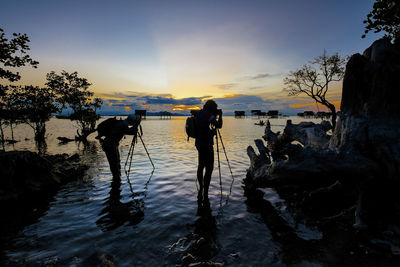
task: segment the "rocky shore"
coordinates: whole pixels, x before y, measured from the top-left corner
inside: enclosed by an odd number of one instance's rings
[[[304,260],[330,265],[346,265],[363,266],[400,264],[400,163],[400,104],[398,106],[400,82],[397,77],[400,72],[400,48],[384,38],[373,43],[362,55],[356,54],[349,59],[344,77],[340,117],[332,134],[329,123],[314,124],[308,121],[293,125],[289,119],[283,133],[274,133],[268,122],[263,139],[255,140],[258,153],[250,146],[247,151],[251,162],[245,181],[245,193],[248,199],[248,205],[257,210],[271,230],[275,241],[282,246],[282,258],[285,263],[295,263]],[[259,188],[273,188],[286,203],[286,209],[297,223],[303,223],[311,227],[317,227],[322,233],[322,238],[307,240],[300,238],[296,230],[268,200],[263,197],[264,193]]]

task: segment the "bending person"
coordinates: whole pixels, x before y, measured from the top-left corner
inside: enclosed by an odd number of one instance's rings
[[[136,135],[138,131],[138,126],[140,125],[141,117],[133,115],[129,115],[126,120],[118,120],[115,118],[111,118],[106,120],[99,124],[98,129],[98,136],[96,137],[100,142],[109,162],[111,172],[114,178],[120,179],[121,175],[120,157],[119,150],[119,143],[122,138],[126,135]]]
[[[198,201],[208,201],[208,192],[213,169],[214,165],[214,159],[213,138],[216,133],[216,128],[222,128],[222,110],[218,108],[217,103],[213,100],[208,100],[204,105],[202,110],[198,114],[198,121],[197,125],[198,135],[195,141],[195,145],[198,151],[198,164],[197,177],[200,187],[198,195]]]

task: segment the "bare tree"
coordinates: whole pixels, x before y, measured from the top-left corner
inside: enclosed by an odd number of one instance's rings
[[[284,83],[286,86],[283,90],[287,92],[289,96],[296,96],[301,94],[305,94],[315,100],[316,102],[325,106],[331,111],[332,115],[331,124],[332,122],[332,129],[334,129],[336,125],[336,109],[334,105],[326,99],[326,95],[329,89],[329,84],[335,81],[339,81],[343,79],[345,68],[345,59],[341,57],[336,53],[329,57],[324,49],[323,54],[304,66],[298,70],[290,72],[288,76],[284,78]]]

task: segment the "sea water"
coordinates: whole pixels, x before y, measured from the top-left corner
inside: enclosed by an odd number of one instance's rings
[[[89,137],[89,144],[70,142],[66,144],[59,144],[57,137],[61,136],[73,138],[77,129],[76,125],[69,120],[52,118],[47,124],[47,154],[65,153],[69,154],[78,153],[90,167],[83,179],[68,183],[61,188],[52,200],[46,210],[37,221],[24,227],[3,251],[7,263],[19,265],[34,264],[42,265],[50,263],[69,266],[77,265],[94,253],[103,253],[112,256],[117,266],[170,266],[180,262],[181,258],[187,254],[184,246],[171,246],[194,231],[197,214],[197,187],[196,182],[197,154],[193,138],[188,141],[184,129],[186,117],[172,117],[172,119],[160,119],[156,117],[150,117],[142,121],[144,143],[155,166],[154,172],[144,147],[140,141],[135,146],[128,180],[124,171],[125,163],[132,139],[129,135],[120,144],[122,176],[120,185],[112,184],[112,177],[107,160],[94,134]],[[216,240],[219,252],[209,260],[216,262],[224,262],[230,265],[264,265],[279,264],[279,246],[272,241],[269,230],[258,213],[254,213],[247,206],[242,183],[249,165],[246,148],[264,135],[265,128],[254,124],[260,119],[252,118],[236,119],[232,117],[224,117],[224,124],[220,132],[233,175],[232,179],[221,143],[219,144],[221,169],[222,195],[219,178],[216,145],[214,170],[209,191],[210,205],[215,222]],[[20,141],[14,145],[7,145],[6,150],[37,150],[33,141],[33,131],[28,125],[19,125],[15,130],[15,139]],[[273,131],[282,131],[288,119],[292,119],[293,123],[297,123],[302,119],[297,117],[270,119]],[[119,197],[110,197],[115,191]]]

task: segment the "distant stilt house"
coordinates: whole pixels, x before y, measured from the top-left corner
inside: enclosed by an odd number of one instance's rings
[[[332,116],[332,113],[330,112],[317,112],[315,116],[317,117],[315,118],[328,119]]]
[[[171,119],[171,116],[173,114],[167,111],[161,111],[160,114],[160,119]]]
[[[308,118],[314,117],[315,115],[316,114],[312,111],[304,111],[303,113],[303,117]]]
[[[302,113],[297,113],[297,116],[302,117],[304,117],[304,112],[300,112]]]
[[[266,115],[266,112],[262,112],[261,110],[251,110],[251,112],[252,116],[263,117],[267,116]]]
[[[278,110],[269,110],[266,115],[271,118],[278,118],[279,112]]]
[[[240,118],[245,117],[245,111],[234,111],[235,117],[236,118]]]
[[[146,110],[135,110],[135,115],[139,115],[143,118],[141,119],[146,119]]]

